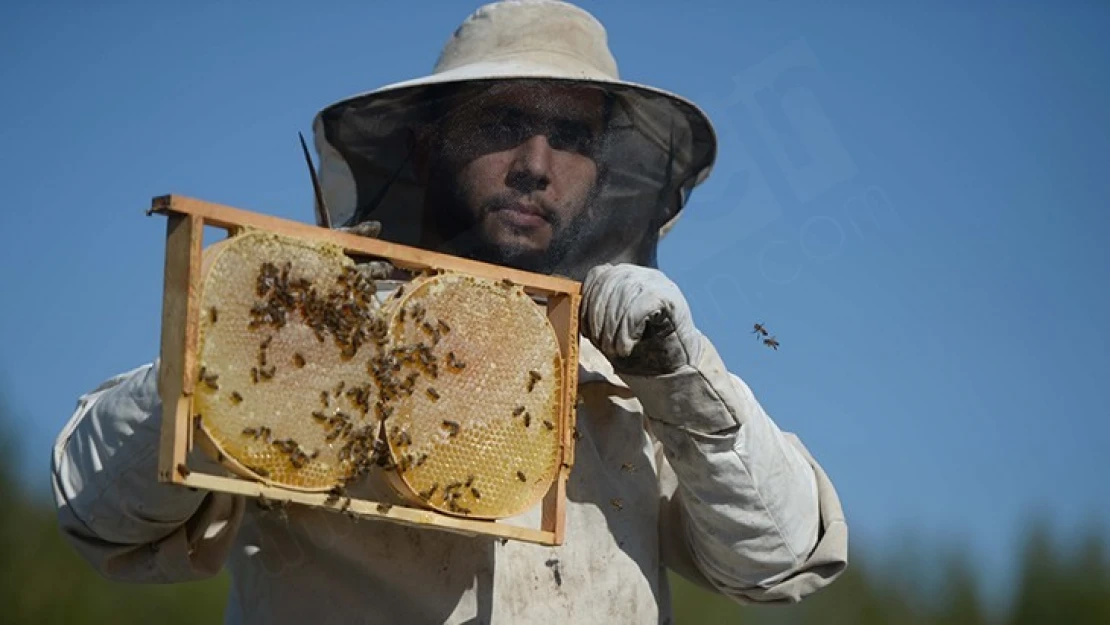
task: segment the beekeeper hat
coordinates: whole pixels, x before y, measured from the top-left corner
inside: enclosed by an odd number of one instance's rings
[[[669,230],[694,187],[707,179],[716,155],[716,137],[709,118],[692,102],[661,89],[621,80],[603,25],[588,12],[567,2],[552,0],[507,0],[484,5],[468,16],[449,38],[430,75],[394,84],[341,100],[319,111],[313,122],[314,143],[320,158],[320,178],[333,227],[372,218],[393,225],[422,202],[423,188],[410,162],[411,129],[431,114],[434,93],[442,85],[477,85],[512,80],[529,79],[600,87],[619,98],[627,121],[635,130],[636,139],[625,147],[624,161],[636,161],[625,178],[643,180],[655,177],[660,188],[644,192],[644,196],[667,194],[665,214],[656,224],[658,236]],[[410,237],[392,232],[402,240]]]

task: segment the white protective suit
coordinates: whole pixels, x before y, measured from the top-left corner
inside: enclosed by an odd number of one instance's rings
[[[742,602],[794,602],[829,584],[847,565],[847,530],[838,497],[827,476],[795,437],[780,431],[739,378],[730,374],[708,340],[698,364],[659,378],[618,377],[590,341],[581,340],[578,426],[581,434],[569,483],[565,545],[555,548],[406,527],[291,506],[283,511],[262,510],[252,500],[158,483],[156,473],[161,407],[156,388],[157,362],[118,376],[84,397],[53,449],[52,474],[61,530],[96,570],[112,580],[151,583],[190,581],[216,575],[226,563],[233,578],[225,622],[235,624],[364,623],[368,624],[515,623],[638,624],[671,622],[666,568]],[[516,521],[535,521],[539,506]]]

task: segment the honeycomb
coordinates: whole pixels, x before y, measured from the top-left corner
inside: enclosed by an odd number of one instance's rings
[[[366,470],[380,430],[379,394],[366,373],[367,357],[379,353],[387,331],[372,286],[338,248],[260,232],[247,232],[204,249],[194,410],[199,416],[199,427],[220,460],[236,472],[274,484],[307,491],[328,490]]]
[[[388,302],[390,349],[409,357],[405,366],[393,376],[408,386],[395,392],[387,385],[381,390],[395,410],[386,421],[387,441],[397,466],[394,482],[404,496],[445,513],[478,518],[510,517],[527,509],[546,493],[557,473],[560,447],[559,419],[562,360],[556,333],[541,310],[519,286],[459,274],[443,273],[416,279]]]
[[[520,286],[448,272],[423,275],[397,289],[383,305],[378,303],[375,284],[363,276],[339,247],[252,230],[205,248],[203,259],[194,412],[199,415],[200,443],[228,467],[244,476],[288,488],[334,492],[378,467],[399,494],[412,503],[455,515],[489,519],[510,517],[531,507],[548,491],[558,472],[561,451],[560,418],[562,358],[556,333],[542,310]]]

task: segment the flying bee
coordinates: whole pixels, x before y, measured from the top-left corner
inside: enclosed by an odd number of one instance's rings
[[[448,420],[443,420],[442,425],[449,430],[449,436],[453,437],[458,434],[460,430],[460,426],[457,422]]]
[[[438,400],[440,397],[439,393],[432,387],[429,386],[426,390],[427,394],[434,400]]]
[[[635,472],[636,468],[634,464],[630,462],[622,464],[621,470],[627,472]]]
[[[537,382],[542,379],[542,375],[538,372],[534,370],[529,370],[529,381],[527,387],[528,392],[532,391],[536,383]]]
[[[623,509],[623,500],[619,498],[614,498],[610,500],[611,505],[619,511]]]
[[[518,470],[516,474],[518,480],[522,482],[526,482],[528,480],[523,472]]]
[[[230,398],[233,403],[237,405],[243,401],[242,395],[238,391],[234,391],[230,394]]]
[[[305,366],[306,362],[305,358],[299,353],[294,353],[293,358],[294,365],[298,368],[302,368]]]
[[[762,323],[755,323],[753,333],[758,337],[756,338],[768,336],[768,331]]]
[[[767,346],[777,351],[779,345],[779,341],[773,336],[762,341]]]

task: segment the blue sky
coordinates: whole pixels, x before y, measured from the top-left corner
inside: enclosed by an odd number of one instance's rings
[[[661,248],[661,265],[686,293],[698,324],[783,428],[797,432],[827,469],[841,493],[857,544],[876,550],[900,548],[906,535],[963,541],[1001,588],[1024,522],[1036,511],[1050,515],[1063,535],[1093,522],[1110,533],[1110,465],[1103,448],[1110,440],[1110,411],[1102,393],[1110,372],[1110,210],[1110,43],[1110,9],[1099,3],[849,3],[834,10],[819,3],[715,2],[582,3],[606,24],[623,77],[679,92],[706,108],[722,140],[717,168]],[[45,489],[49,447],[82,392],[157,355],[164,218],[143,215],[152,196],[174,192],[304,221],[311,220],[311,194],[296,138],[319,108],[339,98],[428,72],[444,40],[472,7],[465,3],[279,3],[262,9],[213,3],[116,3],[8,3],[0,13],[0,115],[4,306],[0,306],[0,389],[17,420],[27,486]],[[754,321],[765,322],[783,343],[778,353],[759,346],[749,331]]]

